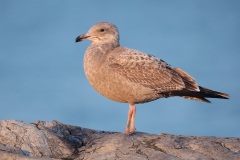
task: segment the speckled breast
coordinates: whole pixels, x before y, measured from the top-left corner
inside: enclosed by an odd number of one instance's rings
[[[159,98],[159,96],[150,89],[129,81],[123,77],[117,74],[108,66],[108,62],[106,61],[107,57],[104,55],[97,54],[93,52],[91,52],[91,48],[89,48],[86,52],[84,58],[84,70],[87,78],[90,83],[99,93],[113,101],[129,103],[142,103],[154,100]]]

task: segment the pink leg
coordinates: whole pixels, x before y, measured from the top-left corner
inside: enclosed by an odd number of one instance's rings
[[[136,130],[135,125],[135,120],[136,110],[136,106],[134,105],[130,107],[132,107],[132,114],[131,121],[130,134],[134,132]]]
[[[124,134],[129,134],[127,135],[134,133],[135,129],[136,131],[135,124],[135,120],[136,110],[136,106],[134,104],[130,104],[129,106],[128,117],[126,128],[126,132],[125,130]]]

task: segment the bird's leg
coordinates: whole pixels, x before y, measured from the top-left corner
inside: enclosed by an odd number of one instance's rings
[[[126,130],[125,130],[124,134],[129,134],[129,130],[131,122],[132,113],[131,104],[129,107],[128,114],[128,118],[126,126]]]
[[[135,120],[136,110],[136,106],[134,105],[130,105],[132,110],[131,120],[130,133],[131,134],[136,130],[135,125]]]
[[[125,130],[124,134],[131,134],[136,130],[135,127],[134,123],[135,121],[136,110],[136,106],[134,104],[130,104],[129,106],[128,117],[126,128],[126,132]]]

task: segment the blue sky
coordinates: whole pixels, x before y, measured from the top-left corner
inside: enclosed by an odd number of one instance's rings
[[[240,68],[239,62],[240,56],[240,9],[240,2],[236,0],[229,1],[225,0],[190,0],[180,1],[176,0],[144,1],[116,1],[78,0],[64,1],[53,0],[47,1],[33,0],[10,0],[8,1],[0,1],[0,107],[0,119],[13,119],[31,122],[38,120],[48,121],[57,120],[63,123],[100,130],[119,131],[124,131],[127,118],[128,105],[111,101],[103,97],[94,90],[87,81],[83,69],[83,59],[84,53],[90,42],[75,43],[74,41],[77,36],[86,32],[96,22],[105,21],[114,23],[120,31],[120,41],[121,45],[154,55],[164,60],[174,67],[178,67],[187,72],[195,78],[199,85],[215,90],[230,94],[231,100],[211,99],[211,104],[177,98],[160,99],[146,104],[137,105],[136,126],[138,131],[158,134],[162,133],[192,135],[240,137],[240,100],[239,96]]]

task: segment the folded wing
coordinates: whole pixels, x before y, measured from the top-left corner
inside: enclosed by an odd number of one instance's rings
[[[114,70],[114,73],[118,74],[132,82],[137,83],[141,85],[152,89],[160,93],[165,92],[178,91],[183,90],[199,91],[198,86],[193,78],[185,72],[177,68],[173,68],[165,62],[153,56],[146,54],[142,52],[130,49],[123,47],[119,47],[112,51],[112,52],[108,58],[108,64],[110,69]]]

